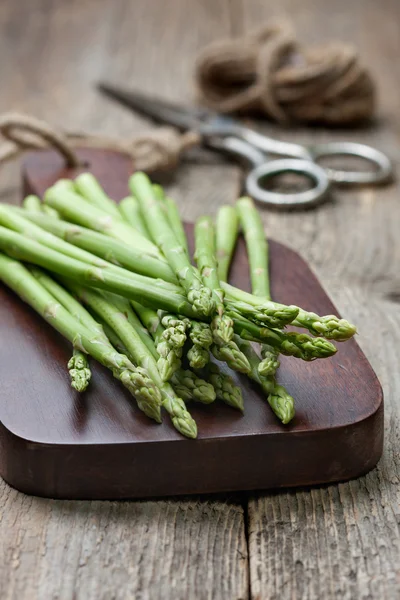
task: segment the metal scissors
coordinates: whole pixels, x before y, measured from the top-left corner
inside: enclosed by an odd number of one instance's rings
[[[213,149],[234,155],[247,161],[250,167],[244,183],[245,191],[255,200],[276,208],[308,207],[317,205],[326,199],[333,184],[381,184],[390,181],[392,177],[392,166],[388,157],[378,150],[366,145],[352,142],[337,142],[323,143],[307,146],[275,140],[241,124],[233,119],[202,108],[187,108],[134,91],[129,91],[101,82],[98,87],[101,92],[125,106],[157,122],[174,126],[180,130],[193,130],[200,134],[203,145]],[[271,191],[265,188],[266,182],[273,177],[286,173],[294,173],[302,175],[310,180],[312,187],[304,191],[285,193]],[[365,171],[353,171],[325,168],[318,164],[318,160],[336,156],[363,158],[373,166],[373,170]],[[284,157],[271,160],[270,155]]]

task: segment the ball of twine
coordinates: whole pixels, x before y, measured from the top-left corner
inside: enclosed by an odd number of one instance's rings
[[[195,74],[199,96],[202,102],[211,108],[223,113],[248,113],[261,112],[279,123],[306,122],[329,124],[356,124],[371,119],[375,109],[375,85],[368,70],[360,62],[356,51],[352,46],[342,43],[332,43],[319,47],[304,47],[297,41],[291,26],[286,21],[268,24],[258,31],[240,38],[215,42],[206,48],[198,57]]]

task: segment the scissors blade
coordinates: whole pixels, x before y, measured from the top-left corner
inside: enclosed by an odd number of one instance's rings
[[[97,86],[100,92],[130,109],[159,123],[172,125],[182,130],[195,129],[199,129],[206,120],[212,118],[213,114],[206,110],[194,108],[187,108],[167,101],[161,100],[140,92],[122,89],[116,86],[101,82]]]

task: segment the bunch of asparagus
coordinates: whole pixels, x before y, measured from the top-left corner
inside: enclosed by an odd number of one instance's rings
[[[186,405],[192,401],[209,404],[217,400],[244,411],[241,389],[217,363],[224,362],[232,369],[251,378],[259,385],[275,415],[286,425],[294,416],[294,399],[276,379],[280,354],[308,361],[331,356],[337,351],[331,340],[344,341],[352,337],[356,330],[349,322],[332,315],[321,317],[293,305],[287,306],[273,301],[270,296],[268,246],[260,217],[251,199],[241,197],[234,206],[221,206],[215,222],[209,217],[200,217],[195,224],[195,267],[191,261],[186,237],[176,204],[143,173],[135,173],[129,180],[131,195],[117,204],[108,197],[92,174],[84,172],[73,181],[61,180],[47,190],[42,203],[36,196],[27,196],[22,208],[0,204],[0,279],[30,305],[71,343],[72,353],[68,366],[72,387],[81,393],[89,386],[91,375],[89,357],[100,362],[133,394],[140,409],[157,423],[162,421],[162,407],[168,412],[176,429],[189,438],[197,437],[197,426]],[[247,293],[227,283],[228,274],[240,227],[246,240],[253,293]],[[308,334],[285,330],[289,324],[306,329]],[[255,344],[260,344],[260,356],[255,349]]]

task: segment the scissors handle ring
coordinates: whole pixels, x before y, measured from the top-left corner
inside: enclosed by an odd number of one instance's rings
[[[324,169],[317,164],[307,160],[295,159],[280,159],[263,163],[252,169],[247,176],[245,183],[246,192],[256,201],[278,208],[305,208],[314,206],[321,203],[327,198],[330,187],[330,182]],[[305,191],[290,194],[274,192],[265,189],[262,185],[270,178],[285,173],[296,173],[305,176],[313,182],[313,187]]]
[[[346,156],[360,158],[370,163],[375,167],[375,171],[355,171],[339,170],[332,168],[324,167],[330,180],[335,183],[344,184],[382,184],[392,180],[393,170],[391,162],[385,154],[376,149],[364,144],[351,142],[329,142],[313,145],[309,150],[313,160],[317,162],[320,158],[334,156]]]

